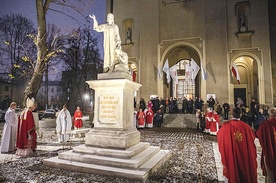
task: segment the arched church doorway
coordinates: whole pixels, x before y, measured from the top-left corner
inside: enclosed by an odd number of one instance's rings
[[[250,102],[254,99],[258,101],[259,101],[259,87],[258,74],[259,76],[258,69],[258,65],[257,61],[253,58],[249,56],[243,55],[245,56],[241,56],[236,59],[235,59],[233,63],[237,66],[237,68],[240,78],[240,85],[238,82],[234,77],[233,83],[234,85],[234,99],[236,105],[237,98],[241,98],[246,106],[246,107],[250,107]]]

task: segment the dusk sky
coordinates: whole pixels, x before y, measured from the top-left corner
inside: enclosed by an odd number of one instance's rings
[[[21,14],[32,20],[35,26],[37,25],[36,18],[36,13],[35,0],[0,0],[0,16],[14,14]],[[51,23],[70,28],[71,27],[78,27],[84,24],[90,24],[80,14],[71,9],[64,7],[58,6],[53,3],[50,6],[50,8],[57,10],[70,15],[77,19],[77,21],[63,14],[49,10],[47,13],[47,23]],[[84,16],[88,16],[90,14],[94,14],[100,23],[106,22],[106,4],[105,0],[82,0],[83,4],[78,3],[80,10]],[[69,0],[75,3],[79,1],[73,0]]]
[[[90,25],[92,30],[92,25],[93,21],[89,18],[86,18],[91,22],[88,22],[82,15],[71,9],[56,5],[52,3],[50,6],[50,8],[63,12],[64,14],[60,13],[49,10],[46,17],[48,23],[57,25],[60,29],[66,33],[70,31],[75,28],[84,27],[84,25]],[[35,29],[37,28],[36,13],[36,0],[0,0],[0,16],[10,15],[15,14],[21,14],[32,21],[33,21]],[[77,2],[80,1],[74,0],[68,0],[78,4],[79,9],[82,14],[87,17],[91,14],[95,15],[100,25],[101,24],[106,22],[106,0],[82,0],[83,4]],[[98,45],[101,51],[101,58],[103,58],[103,34],[98,32],[94,31],[95,36],[99,37],[99,41]],[[70,17],[66,16],[65,14],[68,14],[76,19],[76,21]]]

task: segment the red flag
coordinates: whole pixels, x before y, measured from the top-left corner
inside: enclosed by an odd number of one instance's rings
[[[236,78],[239,84],[240,84],[240,78],[237,67],[235,63],[233,63],[232,68],[233,69],[231,69],[233,74]]]

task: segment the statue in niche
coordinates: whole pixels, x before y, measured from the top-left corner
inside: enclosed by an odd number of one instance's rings
[[[131,28],[128,28],[126,32],[126,44],[128,44],[132,43],[132,32]]]
[[[114,15],[110,13],[107,16],[107,22],[106,24],[98,25],[95,15],[89,15],[89,17],[93,19],[94,23],[93,25],[93,29],[98,32],[103,32],[104,34],[104,41],[103,45],[104,49],[104,67],[103,65],[104,72],[123,71],[128,72],[128,57],[126,53],[122,51],[121,46],[121,39],[119,34],[119,30],[118,26],[114,23]]]
[[[246,22],[246,18],[244,13],[242,11],[239,18],[240,22],[239,20],[240,27],[239,29],[240,31],[241,32],[246,32],[247,31]]]

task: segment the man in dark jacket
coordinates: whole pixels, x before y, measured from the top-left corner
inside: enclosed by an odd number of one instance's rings
[[[263,113],[263,109],[259,109],[259,110],[254,116],[254,120],[255,118],[254,122],[254,126],[255,130],[258,130],[259,126],[265,121],[267,120],[265,115]]]
[[[223,107],[224,113],[224,120],[228,120],[228,114],[230,109],[230,105],[228,103],[224,103],[222,107]]]

